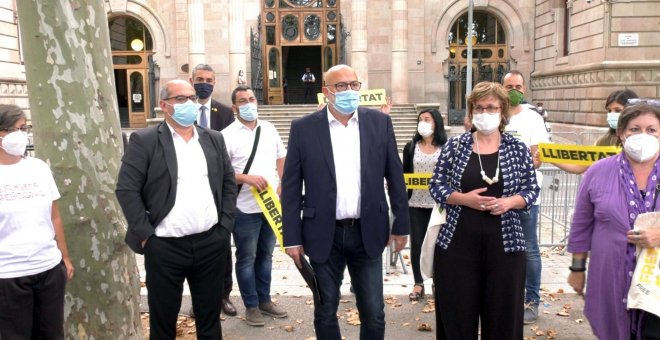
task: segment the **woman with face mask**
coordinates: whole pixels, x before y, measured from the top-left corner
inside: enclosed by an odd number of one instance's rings
[[[440,154],[440,150],[447,138],[442,117],[439,111],[435,109],[428,109],[419,113],[417,130],[411,141],[404,146],[403,153],[403,165],[404,173],[432,173],[434,167]],[[415,282],[413,290],[409,295],[410,301],[418,301],[426,296],[422,276],[420,270],[420,256],[421,248],[426,232],[434,202],[427,189],[421,190],[408,190],[410,222],[411,258],[411,264]]]
[[[509,95],[499,83],[482,82],[477,84],[468,98],[468,118],[476,130],[449,139],[443,147],[430,184],[430,194],[446,212],[446,223],[442,225],[437,239],[433,264],[436,306],[436,339],[477,338],[481,327],[481,339],[522,339],[526,257],[525,238],[519,215],[531,207],[539,193],[530,152],[523,142],[504,131],[505,121],[502,114],[509,111]]]
[[[617,126],[619,117],[624,108],[627,104],[629,99],[638,98],[637,94],[631,90],[627,89],[625,90],[618,90],[611,93],[606,100],[605,107],[607,114],[607,121],[609,129],[605,134],[598,138],[594,145],[598,146],[621,146],[621,142],[617,133]],[[583,174],[589,167],[589,165],[570,164],[560,163],[550,163],[565,171],[574,174]],[[536,162],[540,162],[539,157],[538,151],[534,156]]]
[[[21,109],[13,105],[0,105],[0,306],[0,339],[26,339],[35,338],[64,339],[64,297],[66,282],[72,278],[74,269],[69,258],[62,225],[56,201],[60,196],[49,167],[46,163],[38,159],[24,156],[28,139],[29,126],[26,125],[26,116]]]
[[[618,90],[611,93],[606,100],[605,107],[607,114],[607,121],[609,129],[607,132],[596,141],[595,145],[600,146],[620,146],[621,144],[616,132],[618,119],[625,106],[626,106],[629,99],[634,98],[638,98],[637,94],[631,90],[627,89],[625,90]]]
[[[583,294],[585,290],[587,256],[590,255],[584,314],[588,319],[594,333],[599,339],[657,339],[660,332],[660,321],[656,315],[626,309],[626,300],[636,262],[635,247],[660,247],[660,229],[632,230],[636,218],[639,214],[657,210],[656,203],[660,181],[660,162],[658,158],[660,131],[660,108],[643,103],[625,107],[618,120],[617,135],[623,145],[623,152],[594,163],[584,175],[578,193],[569,237],[568,250],[573,256],[568,282],[578,294]]]

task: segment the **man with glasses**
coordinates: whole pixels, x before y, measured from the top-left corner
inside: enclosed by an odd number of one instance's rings
[[[546,143],[550,142],[543,118],[530,106],[522,103],[526,89],[524,83],[524,77],[520,71],[512,70],[503,77],[503,87],[508,91],[511,105],[508,114],[508,122],[505,131],[520,139],[529,148],[532,155],[537,152],[539,143]],[[530,324],[536,322],[538,318],[538,308],[540,301],[540,289],[542,265],[538,243],[538,222],[540,195],[528,212],[523,212],[520,216],[523,229],[525,234],[527,261],[525,295],[524,324]],[[536,173],[538,186],[542,188],[542,173],[537,169]],[[534,167],[538,169],[542,163],[536,161]]]
[[[188,280],[196,321],[198,339],[222,339],[222,334],[219,320],[222,291],[217,287],[222,287],[230,234],[234,225],[236,194],[235,176],[226,149],[224,139],[219,132],[194,126],[199,106],[193,85],[183,80],[171,80],[161,90],[160,107],[165,115],[165,121],[154,127],[150,127],[134,132],[124,154],[117,182],[116,195],[128,223],[126,242],[133,251],[144,255],[150,317],[150,339],[175,339],[177,315],[180,309],[184,280]]]
[[[326,72],[322,90],[329,103],[325,108],[292,122],[282,185],[283,233],[286,250],[298,267],[302,266],[301,257],[307,255],[318,279],[323,303],[314,307],[314,325],[317,339],[342,339],[336,315],[344,269],[348,267],[357,302],[361,323],[360,338],[383,339],[385,330],[383,292],[382,253],[385,247],[393,242],[397,252],[406,244],[409,228],[407,193],[403,179],[403,172],[390,116],[375,110],[359,107],[359,92],[361,85],[354,70],[346,65],[336,65]],[[388,194],[394,217],[391,230],[389,220],[389,209],[383,183],[384,178],[387,182]]]
[[[216,82],[215,73],[212,67],[206,64],[199,64],[193,68],[190,80],[199,98],[198,101],[200,105],[197,123],[200,126],[218,131],[222,130],[231,124],[234,120],[234,115],[231,107],[223,104],[216,100],[211,98],[212,93]],[[237,315],[237,311],[230,298],[233,284],[232,275],[232,261],[231,250],[227,254],[227,260],[225,270],[222,306],[222,310],[226,315],[233,316]],[[191,306],[189,313],[190,317],[194,317],[194,312]],[[229,245],[231,248],[231,239],[228,239]]]

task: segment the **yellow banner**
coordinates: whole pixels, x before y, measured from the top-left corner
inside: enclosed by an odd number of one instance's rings
[[[432,177],[432,173],[404,173],[404,178],[406,185],[407,190],[415,189],[419,189],[428,190],[431,177]]]
[[[386,93],[385,89],[375,89],[371,90],[360,90],[360,106],[378,106],[386,104]],[[328,102],[327,98],[325,97],[323,93],[317,93],[317,99],[319,104],[326,103]]]
[[[252,192],[265,217],[270,225],[283,252],[286,250],[283,245],[282,222],[281,205],[277,193],[273,191],[272,187],[269,184],[266,189],[260,192],[258,191],[256,187],[251,187]]]
[[[573,145],[559,144],[541,143],[538,145],[539,149],[539,157],[542,162],[567,164],[586,165],[590,165],[599,160],[619,153],[621,149],[614,146],[595,146]]]

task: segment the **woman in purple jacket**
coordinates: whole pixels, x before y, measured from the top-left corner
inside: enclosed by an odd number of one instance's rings
[[[637,232],[632,230],[635,219],[639,214],[655,210],[660,176],[660,163],[658,157],[660,130],[660,108],[644,103],[627,107],[622,113],[618,122],[617,134],[623,143],[624,152],[597,162],[584,175],[578,194],[567,249],[573,256],[568,282],[578,294],[583,294],[586,280],[586,258],[590,251],[589,276],[586,289],[585,314],[591,324],[594,334],[600,339],[660,339],[660,320],[657,316],[637,310],[627,310],[626,300],[636,262],[635,247],[660,247],[660,229]]]

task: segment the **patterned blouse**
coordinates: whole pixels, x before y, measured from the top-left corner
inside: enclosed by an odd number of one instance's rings
[[[437,148],[432,154],[427,154],[421,151],[419,143],[415,143],[415,152],[413,157],[414,169],[416,173],[432,173],[439,157],[441,149]],[[429,209],[433,208],[435,202],[428,190],[412,190],[412,194],[409,200],[409,206],[417,208],[425,208]]]
[[[446,224],[442,226],[436,244],[443,249],[447,249],[453,236],[463,206],[446,204],[448,197],[455,191],[461,192],[461,178],[472,152],[473,139],[471,133],[467,132],[462,135],[450,138],[442,149],[440,157],[436,166],[429,186],[431,195],[446,211]],[[503,133],[499,149],[499,162],[504,182],[503,197],[508,197],[517,194],[523,198],[526,204],[525,209],[529,209],[539,195],[540,189],[537,184],[532,159],[529,151],[523,142],[507,133]],[[509,253],[525,251],[525,238],[519,216],[520,210],[510,210],[501,215],[502,223],[503,246],[505,253]]]

